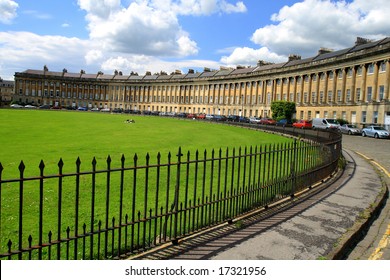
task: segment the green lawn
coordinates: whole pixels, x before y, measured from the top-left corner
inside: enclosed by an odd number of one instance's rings
[[[99,167],[105,168],[105,162],[109,154],[112,159],[112,166],[119,166],[121,156],[124,155],[128,161],[133,159],[136,153],[141,163],[148,152],[152,161],[154,161],[159,151],[165,159],[169,151],[175,156],[180,146],[185,154],[188,150],[194,153],[197,149],[201,154],[205,149],[211,153],[212,149],[256,146],[271,143],[284,143],[291,140],[278,136],[246,129],[194,120],[147,116],[118,115],[102,113],[66,111],[14,110],[0,110],[0,162],[4,168],[3,179],[19,175],[18,167],[22,159],[26,167],[26,176],[35,176],[39,174],[38,165],[42,159],[45,164],[45,174],[57,173],[57,164],[60,158],[65,162],[64,171],[75,172],[75,162],[79,156],[82,163],[82,169],[90,169],[92,160],[95,156]],[[133,124],[124,123],[125,119],[135,119]]]
[[[107,166],[106,161],[108,154],[112,158],[111,169],[120,167],[122,154],[126,157],[126,167],[132,167],[135,154],[138,158],[137,167],[145,163],[147,154],[151,155],[149,165],[157,163],[157,154],[161,152],[161,164],[168,163],[168,155],[171,151],[172,162],[177,162],[176,154],[181,146],[184,162],[189,151],[193,160],[198,149],[200,161],[206,152],[209,159],[214,148],[216,158],[221,148],[223,157],[227,148],[231,151],[240,147],[261,146],[268,144],[291,143],[292,139],[248,129],[202,121],[149,116],[138,116],[87,112],[65,111],[16,110],[2,109],[0,113],[0,162],[3,168],[1,179],[19,178],[18,166],[22,160],[26,167],[24,178],[39,176],[39,164],[42,159],[45,164],[44,175],[59,174],[57,165],[61,157],[64,162],[63,174],[76,172],[76,161],[79,156],[81,161],[81,171],[91,171],[93,157],[97,160],[97,170],[105,170]],[[157,169],[152,167],[147,174],[145,169],[137,171],[137,190],[132,190],[133,171],[126,172],[125,177],[124,202],[119,203],[120,181],[120,172],[111,172],[109,182],[110,190],[107,191],[107,173],[96,174],[96,190],[92,190],[91,175],[81,175],[79,179],[79,199],[76,200],[76,186],[75,177],[63,177],[62,206],[59,210],[58,178],[46,179],[40,195],[39,181],[25,181],[23,187],[23,247],[27,247],[27,238],[30,233],[33,237],[33,245],[37,242],[40,200],[42,194],[44,239],[47,243],[47,232],[52,231],[54,240],[59,231],[64,238],[68,225],[73,232],[75,221],[75,209],[77,205],[79,233],[85,222],[88,230],[93,225],[95,230],[98,222],[113,217],[118,217],[119,208],[123,209],[123,215],[144,212],[155,205],[159,208],[164,206],[164,212],[168,210],[174,197],[175,173],[174,166],[169,177],[167,167],[161,169],[158,194],[156,185]],[[214,173],[210,173],[210,162],[207,163],[207,174],[202,176],[203,162],[199,163],[199,175],[195,178],[192,165],[190,177],[186,178],[186,168],[183,164],[181,172],[180,201],[186,202],[199,200],[203,191],[210,197],[218,195],[225,189],[223,181],[219,183],[219,175],[229,171],[224,169],[225,161],[213,163]],[[20,190],[18,182],[1,184],[0,253],[5,251],[8,240],[12,239],[14,251],[17,247],[19,225]],[[281,169],[277,162],[283,159],[275,156],[273,166],[269,166],[268,159],[263,158],[264,169],[262,181],[268,180],[274,169]],[[234,184],[242,172],[250,172],[241,160],[241,167],[235,166],[232,172],[236,173]],[[92,192],[95,196],[94,219],[91,222],[91,206]],[[56,230],[59,212],[62,213],[61,230]],[[227,175],[226,186],[230,186],[231,175]],[[136,120],[134,124],[124,123],[129,118]],[[107,208],[107,194],[110,194],[109,205]],[[170,188],[169,199],[164,198]],[[194,188],[195,179],[200,180]],[[185,188],[186,180],[191,183]],[[136,203],[131,202],[134,194]],[[207,186],[202,191],[202,184]],[[261,175],[255,174],[253,178]],[[146,184],[149,189],[145,191]]]

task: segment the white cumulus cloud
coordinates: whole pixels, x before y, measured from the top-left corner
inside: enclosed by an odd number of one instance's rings
[[[390,22],[388,18],[390,14],[390,6],[388,0],[355,0],[351,2],[342,1],[320,0],[306,0],[296,3],[291,6],[285,6],[276,13],[271,16],[272,24],[260,27],[251,35],[251,41],[260,47],[258,49],[250,48],[237,48],[228,56],[222,57],[221,62],[232,64],[247,64],[254,65],[258,59],[264,60],[272,62],[279,62],[281,58],[286,57],[290,54],[298,54],[304,57],[308,57],[315,56],[321,47],[326,47],[336,49],[340,49],[349,47],[353,45],[357,37],[365,37],[371,39],[381,39],[390,35]],[[249,57],[253,57],[252,62]]]
[[[390,7],[387,0],[379,0],[363,1],[359,0],[349,3],[343,1],[317,0],[306,0],[289,7],[285,6],[276,14],[272,15],[272,21],[276,23],[258,29],[253,33],[252,40],[253,42],[262,46],[266,46],[275,52],[285,55],[289,53],[301,53],[306,56],[315,55],[315,50],[321,47],[344,48],[352,45],[357,36],[380,39],[389,34],[390,28],[390,22],[386,19],[390,13]]]
[[[17,16],[17,9],[19,5],[15,1],[11,0],[0,0],[0,23],[9,24],[11,23],[13,19]]]

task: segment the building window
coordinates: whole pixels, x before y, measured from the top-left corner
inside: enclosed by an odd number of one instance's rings
[[[362,123],[366,123],[366,111],[362,111],[362,120],[361,118]]]
[[[370,64],[367,69],[367,74],[373,74],[374,72],[374,64]]]
[[[372,87],[367,87],[367,100],[368,102],[372,101]]]
[[[342,101],[342,97],[341,90],[338,90],[337,93],[337,101],[340,102]]]
[[[386,62],[382,62],[380,65],[380,72],[386,72]]]
[[[312,102],[313,104],[316,103],[317,99],[316,93],[314,92],[312,92]]]
[[[351,101],[351,91],[352,90],[348,89],[346,91],[346,101],[349,102]]]
[[[380,85],[379,87],[379,91],[378,93],[379,99],[380,101],[384,99],[384,85]]]
[[[373,114],[373,123],[377,124],[378,122],[378,111],[374,111]]]
[[[332,91],[328,91],[328,102],[333,102],[333,96]]]
[[[359,66],[357,70],[357,75],[360,76],[362,75],[363,70],[362,66]]]
[[[361,90],[362,89],[358,88],[356,90],[356,101],[361,101]]]
[[[323,103],[324,101],[324,92],[322,91],[320,91],[320,103]]]

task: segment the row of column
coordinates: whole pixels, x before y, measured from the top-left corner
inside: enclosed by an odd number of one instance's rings
[[[366,101],[366,87],[371,86],[373,100],[378,100],[379,74],[385,75],[383,86],[383,99],[389,99],[390,64],[389,59],[375,63],[332,70],[325,70],[321,72],[280,78],[269,77],[259,80],[219,83],[214,83],[210,80],[202,84],[195,81],[191,84],[183,85],[179,83],[175,85],[162,84],[130,86],[124,83],[113,84],[95,87],[94,85],[81,88],[81,93],[93,94],[93,100],[124,103],[168,103],[189,104],[224,105],[268,105],[275,100],[287,100],[301,104],[319,103],[322,94],[324,103],[337,102],[355,102],[356,91],[359,87],[361,94],[361,100]],[[43,96],[44,90],[54,90],[54,98],[59,99],[56,95],[57,87],[47,87],[42,85],[40,89]],[[67,85],[60,81],[60,99],[62,99],[62,91],[64,91],[67,99]],[[100,97],[103,92],[107,100],[96,99],[96,93]],[[29,90],[31,95],[30,87],[23,83],[23,91]],[[373,72],[368,74],[367,71],[369,67],[373,67]],[[337,91],[341,91],[341,100],[338,100]],[[343,76],[339,79],[340,70]],[[347,101],[347,90],[350,95]],[[77,96],[80,90],[77,86]],[[15,84],[20,87],[20,82]],[[36,85],[36,91],[40,90]],[[16,89],[16,95],[20,89]],[[71,87],[72,96],[74,91]],[[385,71],[380,71],[381,67]],[[368,81],[371,74],[372,78]]]

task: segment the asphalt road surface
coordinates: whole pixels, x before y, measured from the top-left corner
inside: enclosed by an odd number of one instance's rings
[[[371,226],[366,236],[356,247],[350,254],[348,259],[375,260],[390,260],[390,199],[388,198],[386,204],[382,210],[380,215]],[[369,161],[383,173],[383,177],[387,179],[387,183],[390,188],[390,139],[377,139],[358,136],[343,135],[343,148],[353,151]]]

